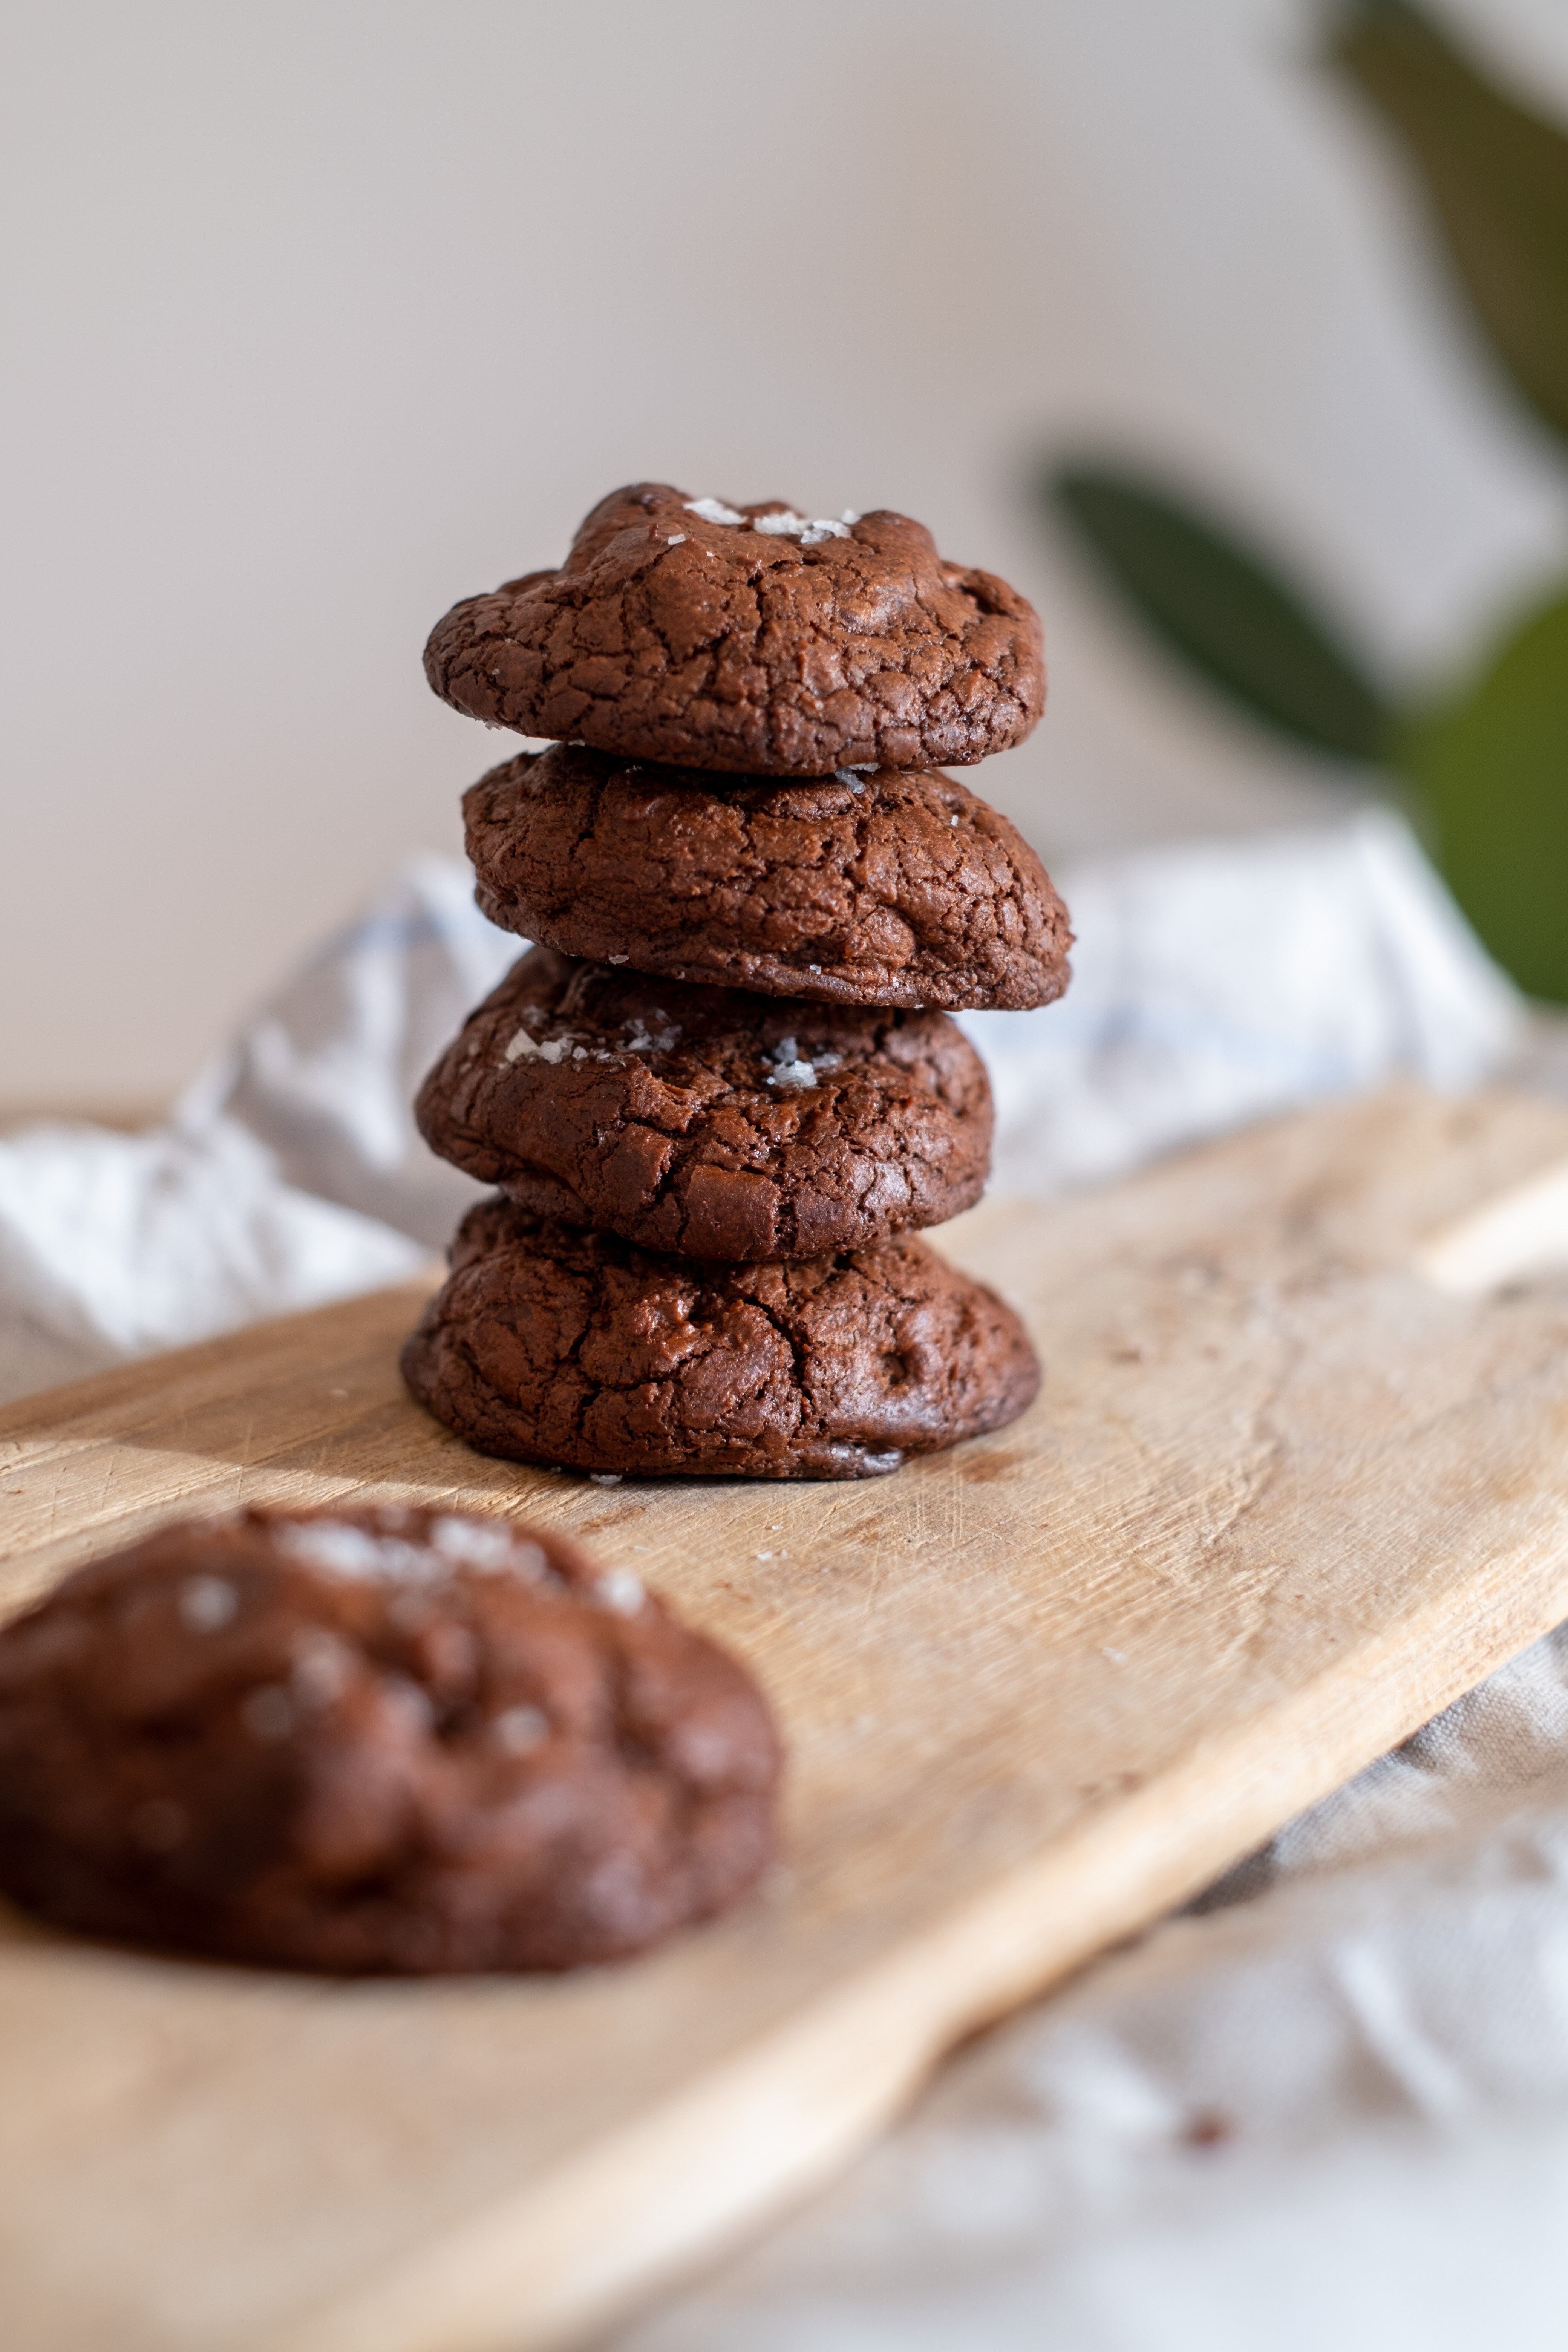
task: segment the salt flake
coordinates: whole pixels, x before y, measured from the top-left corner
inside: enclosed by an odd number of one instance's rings
[[[551,1727],[548,1717],[539,1707],[521,1703],[506,1709],[492,1719],[489,1728],[492,1740],[507,1753],[515,1756],[529,1753],[548,1738]]]
[[[685,509],[711,523],[738,528],[749,527],[760,535],[796,537],[804,546],[816,545],[832,538],[848,538],[859,516],[857,510],[847,509],[839,521],[829,518],[806,519],[790,510],[751,518],[710,497],[687,501]]]
[[[837,1052],[829,1051],[811,1056],[801,1054],[795,1038],[792,1035],[782,1040],[768,1059],[774,1065],[764,1082],[786,1092],[816,1088],[818,1074],[838,1067],[843,1058]]]
[[[767,514],[753,519],[752,527],[759,535],[796,537],[805,545],[817,544],[830,538],[849,538],[850,532],[847,524],[829,519],[806,519],[786,509],[784,513]]]
[[[217,1631],[232,1620],[238,1609],[238,1595],[232,1582],[213,1575],[196,1575],[186,1580],[181,1588],[177,1606],[182,1622],[191,1632],[206,1633]]]
[[[445,1572],[428,1549],[393,1536],[377,1536],[348,1523],[325,1520],[286,1525],[278,1528],[275,1539],[280,1550],[312,1568],[350,1580],[368,1579],[427,1580]]]
[[[455,1515],[443,1515],[431,1522],[430,1539],[433,1549],[448,1563],[488,1570],[499,1570],[512,1566],[516,1542],[509,1528],[495,1521],[470,1520]],[[538,1548],[529,1544],[525,1549],[534,1552]]]
[[[710,496],[686,502],[686,510],[693,512],[700,519],[710,523],[735,527],[743,527],[747,520],[742,514]]]
[[[298,1637],[293,1649],[293,1661],[289,1682],[289,1695],[303,1707],[311,1711],[328,1706],[342,1695],[353,1675],[353,1654],[345,1643],[325,1629],[312,1629]]]

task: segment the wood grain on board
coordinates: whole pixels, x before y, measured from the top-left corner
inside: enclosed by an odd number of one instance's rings
[[[1419,1235],[1568,1150],[1568,1112],[1507,1097],[1446,1104],[1412,1091],[1310,1114],[1050,1208],[995,1203],[945,1229],[942,1244],[1021,1304],[1048,1367],[1041,1402],[1014,1428],[864,1485],[590,1484],[474,1457],[406,1400],[395,1364],[418,1293],[388,1292],[98,1377],[0,1415],[1,1607],[172,1514],[252,1501],[427,1498],[529,1514],[636,1568],[761,1671],[792,1740],[785,1864],[750,1906],[638,1963],[565,1980],[335,1985],[126,1957],[8,1923],[0,1933],[0,2239],[10,2342],[46,2352],[511,2352],[571,2341],[830,2170],[894,2111],[952,2040],[1159,1915],[1568,1612],[1568,1280],[1487,1304],[1443,1297],[1410,1270]]]

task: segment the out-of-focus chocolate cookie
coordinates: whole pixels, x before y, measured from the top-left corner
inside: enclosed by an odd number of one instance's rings
[[[894,767],[972,763],[1022,740],[1041,715],[1045,685],[1039,620],[1026,601],[994,576],[942,561],[925,526],[889,511],[811,521],[774,500],[738,509],[661,485],[635,485],[612,493],[584,520],[563,569],[531,573],[455,606],[432,632],[424,658],[434,690],[464,713],[529,734],[575,740],[625,755],[735,773],[809,776],[862,761]]]
[[[763,1696],[742,1665],[678,1622],[625,1570],[601,1575],[561,1538],[498,1520],[426,1510],[374,1509],[297,1515],[257,1510],[175,1525],[75,1575],[0,1632],[0,1892],[60,1927],[258,1964],[352,1973],[558,1969],[626,1956],[736,1899],[768,1859],[781,1749]]]
[[[784,1259],[858,1247],[894,1232],[946,1221],[979,1199],[988,1164],[993,1105],[983,1063],[961,1031],[943,1013],[840,1008],[659,980],[533,948],[479,1007],[425,1082],[416,1109],[422,1134],[438,1154],[534,1211],[617,1233],[647,1247],[711,1260]]]
[[[451,1275],[403,1351],[404,1374],[417,1399],[481,1453],[602,1473],[849,1479],[893,1471],[909,1454],[936,1450],[1010,1422],[1037,1391],[1039,1370],[1019,1320],[994,1294],[911,1237],[788,1265],[710,1266],[645,1253],[611,1234],[584,1233],[536,1216],[499,1196],[470,1210],[453,1244]]]
[[[523,753],[487,774],[465,796],[468,851],[478,874],[477,899],[491,921],[572,955],[711,984],[853,1004],[1021,1010],[1052,1002],[1066,987],[1071,935],[1066,911],[1037,857],[1006,820],[953,780],[927,771],[880,772],[795,783],[731,782],[557,744],[540,755]]]

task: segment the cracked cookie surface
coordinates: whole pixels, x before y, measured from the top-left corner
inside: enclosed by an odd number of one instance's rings
[[[863,761],[894,767],[972,763],[1019,742],[1039,719],[1046,691],[1039,621],[1026,601],[992,574],[943,562],[924,526],[889,511],[813,524],[773,500],[738,509],[662,485],[638,484],[611,493],[586,518],[561,570],[533,572],[456,605],[433,630],[425,655],[426,675],[437,694],[466,714],[528,734],[574,740],[626,755],[736,773],[810,776]]]
[[[942,1013],[849,1009],[685,983],[574,960],[534,947],[477,1010],[426,1080],[416,1107],[420,1131],[437,1154],[536,1212],[616,1233],[647,1248],[712,1260],[766,1260],[821,1255],[952,1218],[978,1200],[988,1167],[993,1105],[983,1063],[960,1029]]]
[[[613,1235],[570,1229],[497,1196],[468,1212],[453,1244],[451,1274],[403,1351],[403,1373],[416,1399],[480,1453],[598,1473],[841,1479],[894,1471],[909,1454],[933,1451],[1003,1425],[1026,1409],[1038,1389],[1039,1369],[1017,1317],[993,1293],[911,1237],[793,1264],[716,1266],[647,1254]]]
[[[601,1576],[569,1542],[501,1519],[395,1508],[298,1514],[255,1510],[173,1526],[74,1576],[0,1631],[0,1888],[24,1906],[72,1930],[263,1965],[354,1973],[563,1969],[631,1954],[743,1894],[768,1860],[781,1747],[760,1690],[738,1661],[681,1623],[625,1570]]]
[[[574,956],[707,983],[850,1004],[1019,1010],[1051,1003],[1068,984],[1068,917],[1038,858],[1005,819],[954,780],[922,769],[784,783],[756,779],[731,782],[557,743],[542,753],[522,753],[484,776],[464,797],[468,853],[477,871],[477,900],[491,921]]]

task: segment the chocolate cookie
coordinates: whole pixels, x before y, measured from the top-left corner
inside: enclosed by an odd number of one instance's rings
[[[571,1545],[533,1529],[432,1510],[373,1509],[297,1514],[255,1510],[175,1525],[77,1574],[0,1632],[0,1891],[70,1929],[258,1964],[353,1973],[564,1969],[623,1957],[735,1900],[767,1861],[780,1748],[761,1693],[735,1660],[679,1623],[625,1570],[600,1577]]]
[[[559,744],[538,755],[523,753],[482,778],[465,796],[468,851],[478,874],[478,902],[492,921],[573,955],[693,981],[852,1004],[1023,1009],[1052,1002],[1065,988],[1071,936],[1066,912],[1038,859],[1009,823],[959,783],[930,771],[880,772],[805,782],[726,782]]]
[[[477,1450],[508,1458],[597,1472],[780,1478],[853,1478],[892,1471],[908,1454],[937,1450],[1013,1420],[1036,1395],[1039,1370],[1017,1318],[990,1292],[912,1238],[787,1265],[707,1266],[645,1253],[611,1234],[580,1233],[495,1197],[468,1213],[452,1247],[452,1273],[404,1350],[403,1371],[416,1398]]]
[[[536,1212],[618,1233],[645,1246],[709,1260],[784,1259],[858,1247],[893,1232],[946,1221],[978,1200],[987,1170],[993,1107],[983,1062],[957,1026],[942,1013],[842,1009],[655,979],[533,948],[479,1007],[426,1079],[416,1107],[420,1130],[437,1153]]]
[[[584,521],[563,569],[531,573],[454,607],[431,634],[424,661],[434,690],[464,713],[529,734],[573,739],[625,755],[737,773],[811,776],[859,761],[895,767],[972,763],[1022,740],[1040,716],[1045,692],[1040,626],[1033,609],[1000,579],[942,561],[925,527],[889,511],[811,522],[774,500],[737,509],[661,485],[635,485],[610,494]]]

